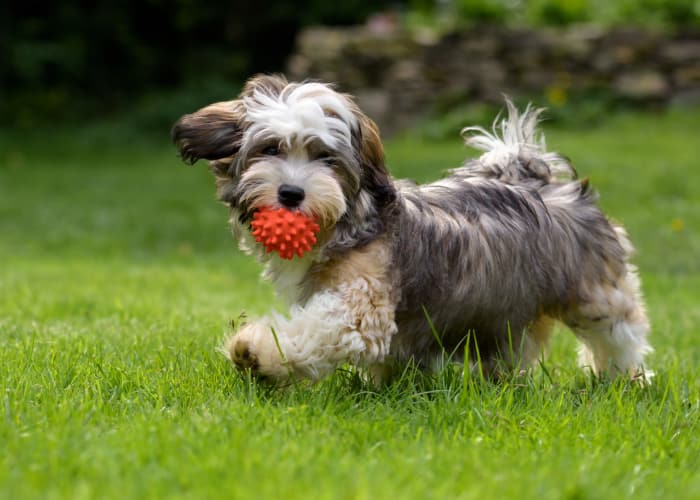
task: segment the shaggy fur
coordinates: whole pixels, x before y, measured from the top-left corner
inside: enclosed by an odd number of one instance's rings
[[[609,221],[595,205],[596,196],[585,180],[580,181],[566,159],[548,151],[536,127],[540,110],[526,109],[522,115],[508,102],[508,118],[496,121],[493,132],[474,126],[463,131],[468,145],[484,153],[427,186],[392,180],[385,166],[382,144],[375,124],[360,111],[351,98],[322,83],[288,83],[283,77],[261,75],[250,80],[237,100],[213,104],[179,120],[173,128],[173,139],[186,162],[208,159],[216,179],[219,198],[230,207],[233,232],[243,250],[258,257],[265,267],[264,274],[290,304],[289,315],[274,315],[243,325],[224,348],[235,366],[278,381],[292,377],[321,378],[345,362],[365,367],[377,377],[409,361],[430,369],[446,352],[461,360],[467,343],[473,354],[476,347],[488,374],[530,366],[546,351],[554,319],[569,326],[581,342],[580,363],[597,374],[604,372],[645,379],[644,356],[652,350],[647,341],[648,327],[635,268],[628,262],[632,249],[623,228]],[[290,207],[318,220],[321,230],[317,246],[302,258],[287,261],[268,253],[251,237],[250,224],[254,212],[262,206],[282,207],[278,191],[283,184],[304,190],[303,200]]]

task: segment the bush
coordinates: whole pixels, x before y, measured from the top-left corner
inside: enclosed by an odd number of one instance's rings
[[[289,0],[271,0],[264,2],[248,2],[177,0],[122,1],[96,0],[89,4],[75,0],[56,2],[21,2],[11,0],[0,5],[0,78],[0,115],[5,125],[26,125],[70,117],[78,118],[116,110],[129,105],[136,96],[153,91],[174,89],[201,79],[215,78],[239,83],[253,72],[282,71],[299,28],[312,23],[354,24],[363,22],[368,14],[389,4],[389,0],[366,1],[358,0],[331,3],[324,0],[310,0],[302,7]]]
[[[700,0],[529,0],[454,0],[450,1],[428,0],[413,0],[410,4],[413,11],[420,11],[425,18],[426,11],[438,16],[446,10],[450,11],[451,22],[471,24],[476,23],[547,25],[565,25],[574,23],[591,22],[607,25],[634,24],[669,29],[692,27],[700,27]]]
[[[513,8],[512,2],[508,2],[501,0],[455,0],[456,10],[460,18],[469,22],[480,23],[486,22],[499,24],[507,21]]]

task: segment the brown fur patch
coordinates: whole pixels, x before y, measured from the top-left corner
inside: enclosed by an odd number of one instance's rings
[[[347,281],[349,277],[364,278],[382,281],[387,281],[387,273],[390,266],[391,255],[389,246],[386,241],[379,239],[363,247],[323,263],[316,264],[311,268],[305,285],[311,291],[334,288]]]

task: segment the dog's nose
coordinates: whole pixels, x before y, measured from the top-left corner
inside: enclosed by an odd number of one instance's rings
[[[286,184],[284,184],[279,187],[278,192],[278,198],[280,203],[288,207],[297,207],[303,201],[305,197],[305,193],[303,189],[299,187]]]

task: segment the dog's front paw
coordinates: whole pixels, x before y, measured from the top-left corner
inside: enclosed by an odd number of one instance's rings
[[[250,370],[254,375],[269,378],[275,380],[283,380],[289,378],[290,372],[274,339],[273,333],[269,325],[258,323],[251,323],[245,325],[233,336],[226,342],[225,351],[232,363],[240,370]]]

